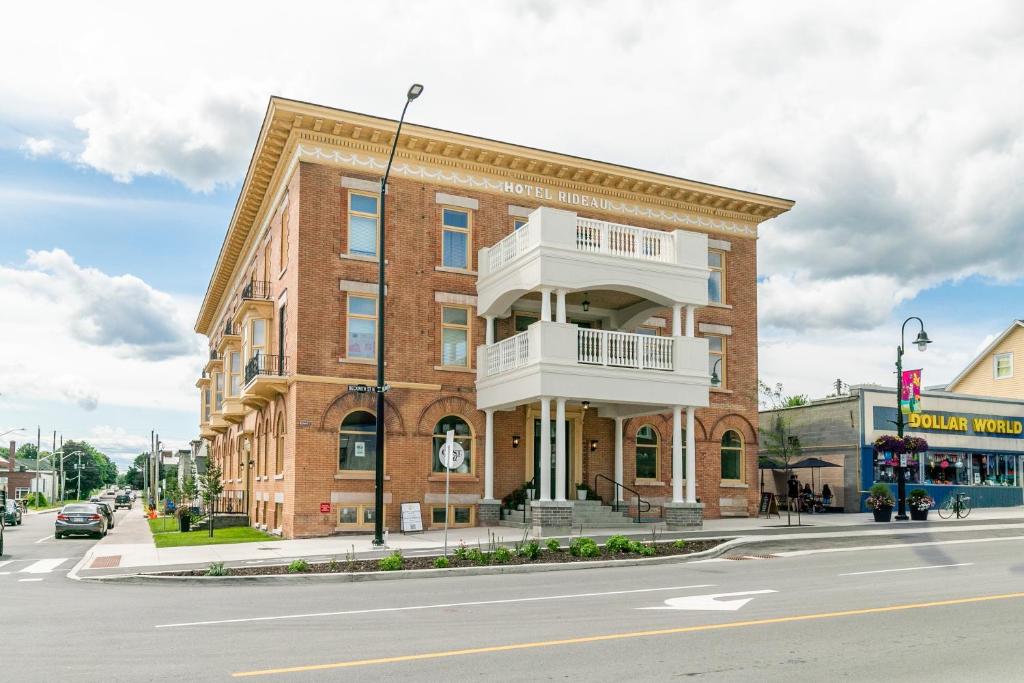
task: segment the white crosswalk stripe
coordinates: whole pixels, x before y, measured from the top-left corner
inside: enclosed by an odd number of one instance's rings
[[[0,561],[0,569],[1,569],[5,566],[15,561],[13,560],[7,560],[5,561]]]
[[[70,558],[55,558],[53,559],[43,559],[35,562],[20,570],[19,573],[40,574],[49,573],[68,560]]]

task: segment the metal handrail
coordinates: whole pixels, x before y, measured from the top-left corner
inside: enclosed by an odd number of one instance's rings
[[[598,473],[595,477],[594,489],[597,490],[598,479],[603,479],[613,484],[613,486],[621,488],[631,493],[635,496],[637,504],[637,509],[635,519],[636,524],[641,522],[641,512],[649,512],[652,508],[650,502],[642,499],[639,492],[602,474]],[[617,490],[616,488],[612,507],[614,511],[618,511],[618,503]],[[641,509],[641,505],[646,505],[646,509]]]
[[[270,282],[259,280],[250,280],[243,288],[241,294],[241,299],[263,299],[267,300],[271,299]]]

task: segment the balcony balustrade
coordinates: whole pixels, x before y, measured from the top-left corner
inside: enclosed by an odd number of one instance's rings
[[[270,283],[268,281],[256,280],[250,280],[243,288],[241,294],[241,299],[246,300],[268,300],[272,299]]]
[[[244,383],[247,385],[260,375],[281,376],[285,375],[286,365],[286,359],[278,355],[264,354],[255,354],[246,364],[244,375]]]

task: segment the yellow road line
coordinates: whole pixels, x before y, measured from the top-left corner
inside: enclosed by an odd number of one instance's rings
[[[232,673],[232,677],[245,677],[306,672],[435,659],[548,647],[698,632],[785,623],[910,610],[1002,600],[1024,598],[1024,592],[1011,593],[870,608],[721,623],[653,630],[620,633],[493,646],[340,662]]]

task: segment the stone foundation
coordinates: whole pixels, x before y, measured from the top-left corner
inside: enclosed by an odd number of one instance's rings
[[[497,526],[500,520],[500,509],[501,503],[497,500],[481,500],[478,505],[477,520],[479,526]]]
[[[530,501],[531,510],[532,530],[533,535],[543,537],[568,534],[572,528],[573,510],[573,503],[569,501],[535,501]]]
[[[671,530],[691,529],[702,528],[703,520],[704,503],[668,503],[664,504],[664,516],[667,527]]]

